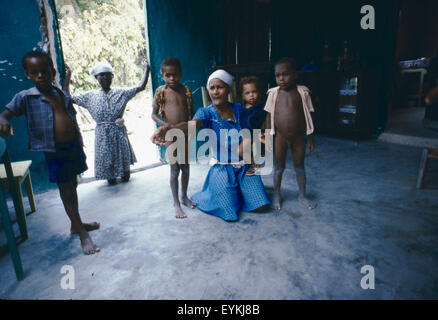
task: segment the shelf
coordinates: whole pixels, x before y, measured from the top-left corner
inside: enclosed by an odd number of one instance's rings
[[[341,96],[356,96],[357,94],[357,90],[353,90],[341,89],[339,92]]]
[[[354,116],[357,112],[357,108],[355,107],[353,108],[346,106],[342,107],[339,107],[338,111],[341,113],[350,114],[354,114]]]

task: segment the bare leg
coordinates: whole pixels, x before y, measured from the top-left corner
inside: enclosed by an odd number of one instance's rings
[[[243,139],[241,143],[240,143],[238,147],[238,151],[239,157],[243,159],[244,160],[246,164],[250,164],[250,165],[246,171],[246,175],[250,176],[255,175],[256,171],[256,167],[254,165],[254,161],[252,151],[252,139]]]
[[[175,217],[178,218],[185,218],[187,217],[183,210],[181,209],[180,202],[178,196],[178,180],[180,168],[179,164],[175,163],[175,164],[170,165],[171,170],[170,177],[170,184],[173,197],[175,213]]]
[[[239,156],[245,161],[245,163],[251,164],[253,163],[252,150],[252,139],[243,139],[241,143],[239,144],[238,151]]]
[[[306,198],[306,178],[304,165],[305,153],[305,146],[304,137],[300,137],[295,139],[291,145],[293,157],[294,167],[295,169],[297,182],[299,190],[299,195],[298,199],[300,203],[308,209],[311,210],[316,207],[316,203]]]
[[[76,191],[77,184],[76,180],[64,183],[58,183],[60,195],[62,201],[66,212],[71,221],[72,229],[78,233],[80,237],[82,249],[85,254],[93,254],[100,251],[93,242],[81,220],[80,215],[78,210],[77,199],[77,189]]]
[[[87,231],[92,231],[100,228],[100,223],[96,222],[91,222],[93,223],[82,223],[82,224],[86,230]],[[75,208],[76,211],[79,212],[77,191],[76,193],[75,191],[73,195],[72,194],[73,200],[73,204]],[[75,230],[75,229],[73,226],[73,224],[71,224],[71,234],[79,234],[79,231]],[[73,187],[76,191],[77,187],[77,180],[76,178],[72,181],[73,185]]]
[[[274,145],[274,171],[273,175],[274,179],[274,197],[272,201],[272,207],[276,210],[281,210],[281,200],[280,191],[281,187],[282,177],[285,167],[285,163],[288,147],[288,143],[278,132],[275,136]]]
[[[187,192],[189,180],[190,172],[190,165],[188,164],[180,164],[181,172],[181,177],[182,195],[181,202],[186,206],[190,208],[195,208],[196,204],[194,201],[190,200],[188,196],[187,197]]]

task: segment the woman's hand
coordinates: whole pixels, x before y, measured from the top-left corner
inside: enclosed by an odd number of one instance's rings
[[[141,65],[145,67],[147,71],[148,70],[150,69],[150,66],[147,59],[143,59],[141,63]]]
[[[72,74],[72,72],[70,68],[66,63],[65,66],[65,74],[66,78],[68,77],[70,78]]]
[[[65,66],[65,78],[64,83],[62,89],[68,92],[69,92],[69,88],[71,80],[72,72],[70,68],[66,63]]]

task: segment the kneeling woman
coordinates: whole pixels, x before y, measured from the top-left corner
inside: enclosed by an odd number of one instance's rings
[[[215,132],[217,139],[217,144],[212,144],[213,157],[219,161],[211,167],[204,183],[202,190],[196,193],[191,199],[196,202],[197,208],[204,212],[221,218],[227,221],[238,221],[238,211],[253,211],[270,203],[260,176],[249,176],[245,174],[248,165],[232,164],[230,155],[233,149],[233,145],[221,140],[220,129],[241,131],[240,116],[242,105],[227,102],[233,80],[233,76],[223,70],[217,70],[208,78],[207,87],[212,103],[209,107],[199,109],[192,120],[196,122],[196,129],[205,128],[211,129]],[[186,122],[158,130],[155,139],[163,143],[167,129],[176,128],[186,131],[188,126]],[[222,155],[227,155],[227,161],[223,161]]]

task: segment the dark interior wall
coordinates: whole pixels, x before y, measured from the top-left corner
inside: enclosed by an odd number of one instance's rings
[[[380,1],[374,0],[336,0],[332,1],[314,0],[301,1],[279,0],[272,0],[272,22],[271,26],[272,38],[272,61],[286,55],[293,56],[301,66],[313,60],[320,61],[324,42],[329,41],[331,54],[335,56],[341,55],[344,40],[348,40],[351,44],[352,49],[359,57],[363,67],[379,67],[387,63],[388,57],[394,51],[397,10],[397,0]],[[359,12],[363,5],[371,5],[375,8],[376,16],[376,30],[363,30],[359,24],[363,15]]]
[[[25,0],[21,1],[12,1],[8,2],[7,9],[3,11],[2,18],[0,21],[0,39],[2,39],[0,53],[0,99],[1,113],[4,109],[4,106],[12,99],[15,94],[22,90],[30,88],[34,85],[25,75],[21,63],[22,56],[27,52],[38,47],[38,42],[41,41],[40,26],[40,15],[37,1],[33,0]],[[11,122],[15,131],[15,135],[7,140],[8,149],[12,161],[17,161],[31,159],[33,162],[31,168],[33,184],[37,192],[40,188],[39,181],[48,180],[45,174],[46,170],[44,158],[42,153],[28,151],[28,139],[26,122],[24,117],[19,118],[14,118]]]
[[[342,54],[342,49],[344,40],[350,41],[352,50],[359,59],[362,68],[379,69],[382,83],[382,95],[380,99],[378,126],[377,130],[381,131],[386,124],[388,111],[389,91],[394,63],[397,32],[398,0],[379,1],[375,0],[335,0],[331,1],[315,0],[298,1],[282,0],[272,0],[271,33],[271,60],[274,61],[284,56],[293,56],[297,61],[298,65],[302,66],[312,60],[318,63],[321,59],[324,42],[329,41],[331,54],[336,57]],[[376,30],[363,30],[359,24],[363,16],[360,12],[362,5],[371,5],[375,8]]]
[[[199,87],[204,86],[209,75],[214,70],[211,66],[223,64],[223,28],[222,1],[193,0],[179,1],[146,0],[147,18],[152,84],[154,90],[164,83],[161,78],[160,71],[160,64],[164,58],[173,56],[181,60],[183,71],[182,82],[194,92],[195,108],[202,106],[202,96]]]
[[[223,0],[224,8],[228,8],[224,12],[224,42],[225,46],[224,51],[224,64],[243,64],[264,63],[269,61],[269,41],[270,19],[270,2],[258,0]]]
[[[435,57],[438,53],[438,1],[434,0],[420,0],[416,1],[408,0],[402,0],[400,5],[399,28],[398,39],[397,56],[398,60],[409,60],[424,57]]]

